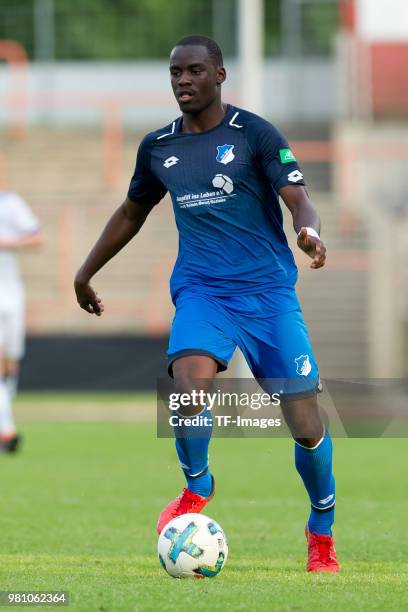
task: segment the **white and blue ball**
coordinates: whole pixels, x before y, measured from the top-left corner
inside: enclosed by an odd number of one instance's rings
[[[188,513],[175,518],[166,525],[160,534],[158,542],[158,556],[162,566],[173,578],[187,578],[191,577],[200,578],[212,578],[218,575],[224,566],[228,556],[228,549],[227,540],[224,532],[217,522],[204,515],[195,513]]]

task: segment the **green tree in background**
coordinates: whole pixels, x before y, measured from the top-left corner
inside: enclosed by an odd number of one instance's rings
[[[208,0],[179,0],[173,3],[166,0],[86,0],[56,0],[55,10],[56,22],[56,59],[91,59],[130,60],[167,57],[173,42],[190,32],[198,32],[209,35],[212,33],[211,4]]]
[[[129,60],[166,58],[172,45],[180,38],[191,33],[198,33],[217,37],[228,55],[236,55],[235,39],[237,0],[54,0],[55,26],[55,60]],[[301,6],[302,54],[328,55],[331,49],[338,22],[338,7],[336,1],[330,3],[317,0]],[[31,59],[35,59],[34,20],[34,0],[0,0],[0,38],[12,38],[22,43]],[[265,51],[267,56],[280,54],[282,49],[281,16],[281,0],[265,0]]]
[[[0,0],[0,39],[9,39],[16,40],[23,45],[31,59],[34,57],[34,39],[33,16],[33,0],[4,0]]]

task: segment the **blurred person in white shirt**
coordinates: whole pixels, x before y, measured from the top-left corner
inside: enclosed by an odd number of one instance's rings
[[[19,362],[24,355],[25,333],[25,303],[24,290],[17,259],[17,252],[21,249],[40,246],[43,241],[39,222],[26,202],[16,193],[0,191],[0,451],[7,452],[13,452],[17,450],[20,440],[13,417],[12,410],[13,399],[16,393],[19,368]]]

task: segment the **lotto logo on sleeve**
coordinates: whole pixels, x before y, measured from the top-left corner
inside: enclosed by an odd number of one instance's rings
[[[296,162],[296,159],[293,153],[289,148],[284,148],[286,149],[281,149],[279,150],[280,160],[282,164],[290,163],[292,162]]]
[[[295,170],[288,174],[288,180],[291,182],[296,183],[303,179],[303,175],[299,170]]]

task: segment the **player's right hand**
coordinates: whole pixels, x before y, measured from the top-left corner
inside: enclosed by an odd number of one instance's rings
[[[96,291],[88,284],[90,283],[84,283],[76,279],[74,285],[76,295],[78,303],[80,307],[89,313],[101,316],[104,310],[104,306]]]

